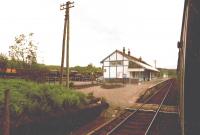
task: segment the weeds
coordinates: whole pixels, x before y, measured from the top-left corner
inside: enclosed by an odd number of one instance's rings
[[[16,117],[23,113],[30,114],[38,114],[38,113],[42,114],[50,112],[62,111],[66,110],[70,108],[77,108],[82,105],[87,103],[89,99],[82,93],[77,92],[71,89],[68,89],[64,87],[58,85],[54,85],[40,84],[29,81],[27,81],[20,79],[0,79],[0,106],[2,106],[4,98],[4,90],[6,89],[10,89],[11,91],[11,114]],[[0,113],[2,113],[2,109],[0,109]]]

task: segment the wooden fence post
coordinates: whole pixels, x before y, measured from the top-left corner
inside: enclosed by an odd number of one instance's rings
[[[8,88],[6,91],[5,89],[4,95],[5,93],[4,106],[4,112],[3,117],[4,115],[3,124],[3,135],[10,135],[10,102],[9,104],[10,98],[10,91]]]

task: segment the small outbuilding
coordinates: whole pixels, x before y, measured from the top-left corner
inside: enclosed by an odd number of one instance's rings
[[[137,58],[133,56],[131,56],[130,51],[129,49],[127,55],[125,52],[125,48],[123,48],[123,52],[116,50],[109,55],[100,62],[104,65],[102,65],[103,72],[103,76],[105,80],[105,81],[116,82],[124,82],[137,83],[141,81],[148,81],[157,78],[158,74],[159,76],[160,71],[154,67],[143,61],[141,57],[139,58]]]

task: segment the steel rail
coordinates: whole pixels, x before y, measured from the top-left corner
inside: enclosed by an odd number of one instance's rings
[[[158,114],[166,98],[167,97],[171,87],[173,83],[173,81],[172,81],[164,97],[157,110],[155,114],[148,127],[145,133],[145,135],[147,135],[149,132]]]
[[[137,112],[151,99],[160,92],[163,88],[167,86],[170,82],[166,82],[168,83],[166,84],[162,87],[154,94],[151,96],[146,100],[145,101],[142,105],[137,108],[134,112],[129,115],[123,120],[118,124],[110,131],[106,134],[109,135],[110,135],[124,123],[132,116]]]

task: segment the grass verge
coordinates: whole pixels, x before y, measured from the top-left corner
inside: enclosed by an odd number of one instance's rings
[[[87,95],[84,94],[73,90],[74,89],[68,89],[64,87],[58,85],[54,85],[40,84],[29,81],[27,81],[20,79],[0,79],[0,115],[2,115],[3,111],[4,94],[4,90],[9,89],[10,89],[11,93],[11,98],[10,102],[11,112],[12,117],[16,117],[22,115],[20,114],[24,113],[32,115],[44,114],[53,112],[64,111],[69,110],[74,108],[78,108],[82,106],[86,105],[90,103],[91,97],[87,99]]]

